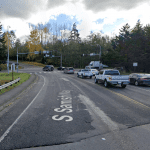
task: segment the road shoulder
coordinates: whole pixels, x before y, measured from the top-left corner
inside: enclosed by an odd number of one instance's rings
[[[0,96],[0,112],[10,105],[11,103],[17,99],[17,97],[23,95],[24,91],[30,86],[35,83],[38,79],[37,80],[38,76],[34,74],[32,74],[29,79],[20,85],[14,88],[9,91],[6,92],[1,95]]]

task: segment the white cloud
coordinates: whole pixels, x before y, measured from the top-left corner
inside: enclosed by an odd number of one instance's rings
[[[122,0],[118,0],[112,1],[111,0],[105,1],[100,0],[99,3],[92,1],[77,0],[79,1],[71,0],[61,0],[63,1],[57,0],[54,1],[50,0],[37,0],[39,1],[31,0],[24,0],[22,4],[18,2],[20,1],[14,0],[14,3],[10,1],[8,6],[12,6],[10,10],[4,1],[1,10],[0,9],[1,14],[0,18],[4,28],[7,30],[7,26],[10,25],[12,30],[16,30],[16,36],[19,38],[30,34],[30,30],[28,24],[31,23],[36,25],[39,23],[45,24],[51,19],[56,20],[58,15],[63,14],[70,16],[69,19],[73,19],[74,17],[81,23],[77,24],[77,28],[79,31],[80,37],[84,38],[89,35],[91,30],[95,31],[99,31],[104,29],[104,25],[112,25],[116,24],[118,18],[122,18],[124,21],[118,25],[116,25],[115,29],[110,32],[105,31],[108,35],[112,35],[112,33],[118,34],[121,27],[127,23],[133,28],[135,25],[138,19],[140,19],[142,24],[145,25],[149,23],[150,17],[150,2],[135,0],[136,1],[131,0],[127,2],[122,3]],[[98,24],[96,21],[99,19],[104,19],[104,22]],[[126,7],[129,6],[129,8]],[[112,4],[117,4],[115,5]]]

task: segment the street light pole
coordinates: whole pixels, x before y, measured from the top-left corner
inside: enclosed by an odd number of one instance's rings
[[[98,44],[96,44],[100,47],[99,58],[100,60],[101,57],[101,46]]]

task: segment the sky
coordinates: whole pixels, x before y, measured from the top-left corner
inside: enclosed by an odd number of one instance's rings
[[[136,24],[139,19],[143,26],[150,23],[150,0],[0,0],[0,21],[3,26],[3,32],[8,30],[14,30],[17,38],[19,38],[23,41],[26,37],[30,35],[31,28],[30,24],[35,25],[42,24],[45,26],[49,24],[53,26],[58,25],[62,25],[66,24],[67,28],[66,32],[69,33],[69,29],[73,29],[72,28],[73,23],[76,23],[81,39],[86,38],[91,32],[91,31],[95,33],[100,32],[104,35],[107,35],[111,37],[119,34],[119,30],[127,23],[128,23],[132,29]]]

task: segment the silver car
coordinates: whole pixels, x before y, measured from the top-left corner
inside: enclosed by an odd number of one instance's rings
[[[67,67],[64,69],[64,73],[73,74],[74,74],[75,71],[73,67]]]

